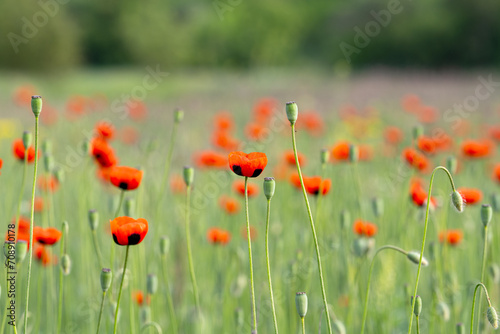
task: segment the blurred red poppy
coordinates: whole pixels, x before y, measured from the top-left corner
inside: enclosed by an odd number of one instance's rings
[[[357,234],[361,236],[366,235],[364,236],[371,237],[375,236],[378,230],[378,227],[374,224],[370,222],[364,221],[363,222],[360,218],[354,222],[353,227],[353,231]]]
[[[31,85],[24,85],[20,86],[14,91],[13,98],[14,101],[18,106],[25,107],[31,106],[31,97],[36,94],[36,89]]]
[[[436,145],[433,139],[433,138],[428,137],[424,136],[420,136],[417,140],[417,145],[420,150],[425,153],[430,154],[434,154],[436,151]]]
[[[40,175],[37,181],[37,184],[40,190],[47,192],[48,191],[53,192],[57,190],[59,186],[59,183],[55,177],[51,175],[45,176],[47,175]]]
[[[103,121],[99,121],[95,126],[95,132],[96,136],[105,140],[110,140],[114,137],[115,131],[115,130],[114,126],[110,123]]]
[[[143,175],[143,171],[131,167],[123,166],[113,166],[110,171],[110,182],[117,187],[123,190],[132,190],[136,189],[140,185]]]
[[[403,97],[402,102],[402,106],[405,111],[412,113],[416,113],[421,105],[421,101],[419,97],[416,95],[412,94],[408,94]]]
[[[239,143],[239,141],[232,137],[232,135],[226,131],[222,131],[218,130],[220,131],[215,131],[212,137],[212,142],[214,146],[229,151],[234,150],[238,147]]]
[[[245,128],[245,133],[247,138],[251,140],[258,141],[264,139],[269,132],[269,130],[261,124],[259,123],[249,123]]]
[[[403,139],[403,132],[398,128],[394,126],[388,126],[384,131],[384,138],[387,143],[391,145],[396,145],[400,143]]]
[[[228,231],[215,227],[211,228],[207,231],[207,238],[209,242],[216,245],[216,244],[225,245],[230,241],[231,237],[230,233]]]
[[[478,189],[472,188],[463,188],[463,187],[456,190],[461,194],[461,195],[465,203],[468,205],[476,204],[482,200],[483,196],[482,192]]]
[[[289,150],[284,153],[284,160],[288,165],[292,166],[296,166],[295,157],[293,150]],[[305,157],[302,153],[298,152],[297,151],[298,160],[301,167],[305,166],[306,162],[306,158]]]
[[[233,129],[234,125],[234,121],[233,121],[231,113],[224,111],[222,111],[215,115],[214,122],[215,130],[222,130],[229,131]]]
[[[22,139],[18,139],[13,142],[13,151],[14,155],[18,160],[23,161],[24,161],[25,157],[25,152],[26,150],[24,146],[23,141]],[[35,158],[35,150],[33,146],[30,146],[27,151],[27,162],[30,163],[34,162]]]
[[[118,162],[113,149],[107,142],[101,138],[94,138],[91,143],[91,148],[92,146],[91,152],[97,163],[102,167],[110,167],[116,165]]]
[[[439,241],[442,243],[446,240],[447,243],[453,246],[459,245],[463,238],[463,234],[461,230],[456,229],[454,230],[440,231],[438,237]]]
[[[128,114],[131,119],[135,121],[139,121],[145,119],[147,116],[147,108],[145,104],[141,101],[132,99],[127,102],[128,112]]]
[[[236,214],[239,210],[240,209],[240,205],[236,199],[224,195],[220,197],[219,202],[220,207],[225,210],[226,213],[231,214]]]
[[[52,227],[46,228],[35,226],[33,232],[33,239],[37,242],[44,245],[52,245],[58,242],[62,235],[62,233],[58,230],[57,229]]]
[[[245,182],[242,180],[236,180],[233,184],[233,189],[238,193],[243,196],[245,196]],[[259,191],[258,186],[252,183],[248,182],[247,187],[248,197],[252,197],[258,194]]]
[[[196,163],[198,167],[214,167],[219,168],[227,166],[227,159],[226,155],[214,151],[210,151],[208,150],[197,154],[195,157]]]
[[[236,174],[241,176],[250,177],[258,177],[263,171],[267,164],[267,157],[264,153],[258,152],[246,153],[239,151],[229,153],[228,159],[231,170]]]
[[[461,146],[462,152],[466,157],[472,158],[476,158],[487,157],[492,153],[494,146],[492,142],[488,140],[464,140]]]
[[[271,116],[274,109],[276,108],[277,104],[276,100],[275,100],[271,98],[261,98],[254,106],[254,117],[257,122],[262,124],[266,124]]]
[[[304,129],[309,132],[308,133],[312,135],[317,136],[321,135],[324,131],[325,126],[322,118],[318,112],[312,111],[306,111],[300,115],[297,121],[297,130]]]
[[[420,171],[428,171],[430,168],[430,163],[428,159],[424,155],[412,148],[407,148],[403,150],[403,158],[406,160],[408,164],[417,169]]]

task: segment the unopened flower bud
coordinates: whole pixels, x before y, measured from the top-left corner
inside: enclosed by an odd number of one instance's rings
[[[63,221],[62,224],[62,232],[65,238],[67,236],[69,229],[69,225],[67,221]]]
[[[328,162],[330,158],[330,151],[327,149],[322,149],[320,152],[320,161],[322,165],[328,163]]]
[[[407,258],[414,263],[418,265],[420,261],[420,252],[415,251],[411,251],[407,253]],[[429,263],[428,262],[425,257],[422,257],[422,266],[428,266]]]
[[[99,215],[97,211],[95,210],[89,210],[88,215],[89,224],[92,231],[95,231],[97,228],[99,224]]]
[[[297,292],[296,295],[295,299],[297,311],[300,317],[302,318],[306,316],[308,307],[308,301],[307,296],[305,292]]]
[[[465,334],[465,325],[464,327],[463,323],[458,323],[456,326],[456,334]]]
[[[25,150],[29,149],[28,148],[31,144],[32,140],[32,136],[31,132],[27,131],[24,131],[23,134],[22,139],[24,147]]]
[[[183,174],[185,183],[188,187],[192,185],[194,178],[194,168],[187,166],[185,166],[183,170]]]
[[[143,325],[148,323],[151,322],[151,310],[149,306],[147,305],[145,305],[141,307],[140,314],[141,322]]]
[[[54,159],[52,155],[44,155],[43,157],[43,161],[46,173],[47,172],[52,172],[52,171],[54,167]]]
[[[496,284],[500,283],[500,267],[495,263],[494,263],[490,265],[489,270],[490,275],[494,283]]]
[[[489,204],[483,204],[481,207],[481,219],[484,226],[487,227],[492,218],[493,213],[492,208]]]
[[[351,221],[351,219],[349,211],[345,210],[342,210],[340,213],[340,224],[342,229],[348,229]]]
[[[105,268],[103,268],[101,272],[100,280],[101,284],[101,289],[102,287],[103,292],[106,292],[109,288],[111,284],[112,280],[112,274],[111,269]]]
[[[36,118],[40,115],[42,108],[42,97],[38,95],[34,95],[36,96],[32,96],[31,103],[31,105],[32,111]]]
[[[183,120],[184,116],[184,111],[180,109],[177,108],[174,112],[174,120],[176,123],[180,123]]]
[[[65,179],[65,173],[63,169],[59,167],[55,167],[55,169],[53,171],[55,177],[58,183],[63,183]]]
[[[415,301],[414,307],[414,311],[413,311],[416,317],[417,315],[417,317],[421,314],[422,308],[422,300],[420,296],[418,295],[417,294]],[[413,304],[413,295],[411,298],[411,304]]]
[[[64,275],[68,275],[70,273],[71,269],[71,262],[70,258],[68,254],[64,254],[61,258],[61,267]]]
[[[498,329],[499,325],[498,322],[498,316],[496,311],[494,307],[490,306],[487,310],[487,318],[489,322],[494,329]]]
[[[462,195],[456,190],[452,193],[451,197],[451,201],[453,205],[458,212],[463,212],[464,208],[464,201]]]
[[[359,147],[355,145],[351,144],[349,147],[349,158],[350,162],[357,162],[359,159]]]
[[[48,140],[44,140],[41,146],[43,154],[50,155],[52,155],[53,151],[53,148],[52,141]]]
[[[446,322],[449,321],[450,317],[450,311],[449,306],[444,302],[442,301],[437,304],[437,313],[442,319],[442,320]]]
[[[156,293],[158,288],[158,279],[156,275],[154,274],[149,274],[147,277],[147,290],[148,294],[152,295]]]
[[[267,199],[269,200],[273,197],[275,190],[275,179],[272,177],[265,177],[264,180],[264,186],[263,184],[264,189],[264,193]]]
[[[497,212],[499,212],[500,210],[500,194],[495,193],[491,195],[491,201],[493,209]]]
[[[415,140],[419,138],[419,137],[423,135],[424,131],[423,127],[420,125],[418,125],[413,128],[413,137]]]
[[[286,111],[287,117],[290,122],[291,125],[294,125],[296,123],[298,116],[298,107],[296,103],[294,102],[290,102],[286,103]]]
[[[135,216],[135,200],[132,198],[126,198],[124,204],[124,210],[125,216],[127,216],[131,217]]]

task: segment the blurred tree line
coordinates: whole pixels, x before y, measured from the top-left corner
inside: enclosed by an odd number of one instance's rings
[[[500,2],[496,0],[403,0],[354,0],[350,1],[328,0],[303,1],[295,0],[196,0],[146,0],[142,1],[122,0],[2,0],[0,4],[0,67],[7,68],[38,69],[70,68],[81,65],[101,66],[120,65],[161,64],[168,67],[229,67],[322,65],[329,67],[348,62],[354,67],[377,65],[432,67],[496,66],[500,64]],[[391,14],[390,7],[399,9]]]

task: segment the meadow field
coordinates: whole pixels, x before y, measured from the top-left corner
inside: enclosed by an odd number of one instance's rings
[[[500,76],[495,72],[395,72],[384,69],[350,73],[347,69],[290,71],[277,69],[246,71],[172,71],[155,66],[133,69],[80,70],[54,76],[3,72],[0,79],[0,184],[2,191],[0,213],[6,235],[6,277],[0,280],[1,333],[253,333],[410,333],[478,333],[490,333],[499,326],[496,311],[500,298],[500,235],[496,226],[500,210],[500,157],[497,149],[500,139]],[[413,316],[412,297],[416,290],[417,274],[422,310]],[[37,137],[34,112],[39,107],[40,94],[42,103]],[[253,281],[250,276],[248,235],[251,240]],[[292,101],[298,106],[298,118],[292,129],[293,108]],[[12,321],[10,305],[15,305],[15,326]],[[293,150],[292,132],[296,138],[297,159]],[[297,292],[307,293],[307,314],[302,296]],[[29,308],[26,314],[27,289],[29,276]],[[232,152],[263,153],[257,157]],[[269,275],[272,279],[273,299],[270,295]],[[316,259],[321,252],[321,272]],[[419,256],[425,236],[423,259]],[[35,137],[39,160],[35,160]]]

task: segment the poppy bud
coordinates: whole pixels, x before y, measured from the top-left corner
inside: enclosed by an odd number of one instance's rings
[[[46,141],[43,141],[41,146],[43,154],[50,155],[53,153],[53,148],[52,141],[48,140],[44,140]]]
[[[294,125],[296,123],[298,116],[298,107],[296,103],[292,101],[293,102],[290,102],[286,103],[286,111],[287,117],[290,122],[291,125]]]
[[[375,216],[378,217],[382,216],[384,211],[384,204],[383,199],[376,197],[372,199],[372,205]]]
[[[170,240],[169,240],[168,236],[164,236],[160,238],[160,251],[161,255],[167,255],[169,251],[170,244]]]
[[[193,167],[185,166],[183,172],[184,179],[186,186],[190,187],[193,182],[194,176],[194,169]]]
[[[442,320],[446,322],[449,321],[450,317],[450,310],[448,306],[445,302],[442,301],[437,304],[437,313],[442,319]]]
[[[54,175],[58,183],[60,183],[64,182],[65,177],[65,173],[63,169],[59,167],[56,167],[54,171]]]
[[[357,162],[359,159],[359,148],[355,145],[351,144],[349,147],[349,158],[350,162]]]
[[[141,321],[142,324],[146,324],[150,322],[151,322],[151,310],[149,306],[147,305],[145,305],[141,307],[140,315]]]
[[[345,210],[342,210],[340,214],[340,224],[342,229],[346,229],[349,227],[351,220],[350,214],[349,211]]]
[[[456,334],[465,334],[465,325],[464,327],[463,323],[458,323],[456,326]]]
[[[322,165],[327,163],[329,161],[330,157],[330,151],[327,149],[322,149],[320,152],[320,161]]]
[[[126,198],[124,204],[124,210],[125,216],[131,216],[129,217],[135,216],[135,200],[132,198]]]
[[[493,214],[491,206],[488,204],[483,204],[481,208],[481,219],[484,226],[487,227],[492,218],[492,214]]]
[[[152,295],[156,293],[158,288],[158,280],[156,275],[154,274],[149,274],[147,277],[147,290],[148,294]]]
[[[423,135],[424,131],[423,127],[419,125],[413,127],[413,137],[415,140],[419,138],[419,137]]]
[[[180,123],[183,119],[184,115],[184,111],[178,108],[174,111],[174,120],[176,123]]]
[[[267,199],[269,200],[273,197],[275,190],[275,179],[272,177],[267,177],[265,178],[264,179],[264,193]]]
[[[492,263],[489,268],[489,272],[491,276],[494,283],[497,284],[500,282],[500,268],[497,263]]]
[[[297,292],[296,295],[295,299],[297,311],[300,317],[303,318],[306,316],[307,312],[308,305],[308,301],[307,296],[305,292]]]
[[[417,317],[421,314],[422,306],[422,301],[420,296],[418,295],[417,295],[415,300],[414,309],[414,313]],[[413,304],[413,296],[411,296],[411,304]]]
[[[62,225],[62,229],[61,229],[64,236],[67,236],[69,228],[69,225],[67,221],[63,221]]]
[[[68,275],[70,273],[71,269],[71,262],[70,258],[68,254],[64,254],[61,258],[61,267],[64,275]]]
[[[42,97],[38,95],[34,95],[36,96],[32,96],[31,103],[31,105],[32,111],[36,118],[40,115],[42,108]]]
[[[335,333],[340,334],[346,334],[346,329],[344,325],[340,320],[337,319],[333,321],[332,326],[333,329]]]
[[[26,256],[28,247],[28,243],[26,241],[22,240],[18,240],[16,244],[16,263],[22,263]]]
[[[414,263],[418,265],[420,261],[420,253],[421,252],[411,251],[407,253],[407,258]],[[422,257],[422,266],[428,266],[429,263],[428,262],[425,258],[426,257]]]
[[[101,287],[104,293],[105,292],[109,289],[112,281],[112,274],[111,269],[105,268],[103,268],[101,272],[100,280],[101,282]]]
[[[25,150],[29,149],[28,148],[31,144],[32,140],[32,136],[31,132],[27,131],[24,131],[23,133],[22,140]]]
[[[490,323],[494,329],[497,329],[499,326],[498,322],[498,318],[497,313],[494,307],[490,306],[487,310],[487,318]]]
[[[446,161],[446,167],[448,171],[452,174],[455,174],[457,170],[457,161],[456,157],[452,156],[449,156]]]
[[[452,193],[451,197],[451,201],[453,205],[458,212],[463,212],[464,208],[464,201],[462,195],[456,190]]]
[[[237,328],[241,328],[243,326],[244,322],[244,316],[243,309],[241,308],[236,308],[235,311],[235,318],[236,326]]]
[[[45,170],[47,172],[51,172],[54,167],[54,159],[52,155],[45,155],[44,154],[43,159]]]
[[[99,224],[99,215],[97,211],[95,210],[89,210],[88,215],[89,224],[92,231],[95,231],[97,228]]]

